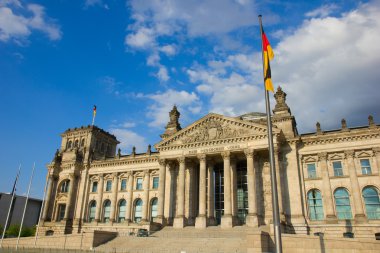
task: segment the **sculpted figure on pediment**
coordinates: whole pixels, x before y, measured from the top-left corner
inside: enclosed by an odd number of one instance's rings
[[[233,128],[229,125],[227,124],[222,125],[222,123],[215,120],[213,120],[206,123],[202,126],[194,133],[192,134],[188,137],[182,140],[183,143],[188,143],[206,141],[227,138],[231,138],[235,137],[249,134],[249,130],[247,129],[239,129]]]

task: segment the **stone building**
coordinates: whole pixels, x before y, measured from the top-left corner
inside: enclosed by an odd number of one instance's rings
[[[62,143],[53,160],[48,166],[49,181],[45,208],[43,212],[41,229],[47,234],[72,233],[93,230],[117,231],[121,233],[128,233],[138,228],[157,229],[163,226],[204,228],[208,226],[220,226],[220,229],[236,226],[245,226],[254,229],[270,225],[272,221],[272,207],[266,116],[261,113],[250,113],[237,117],[230,117],[211,113],[182,129],[179,123],[180,114],[174,105],[161,141],[154,146],[157,151],[152,151],[150,145],[145,153],[136,153],[135,148],[130,155],[123,155],[117,148],[118,141],[115,136],[95,126],[91,126],[69,129],[62,134]],[[298,134],[296,120],[286,102],[286,94],[279,88],[274,95],[276,102],[272,118],[276,173],[277,171],[280,215],[283,232],[308,234],[323,233],[338,237],[373,237],[380,232],[380,126],[375,124],[370,115],[368,126],[348,128],[344,119],[340,130],[323,131],[318,123],[316,133]]]

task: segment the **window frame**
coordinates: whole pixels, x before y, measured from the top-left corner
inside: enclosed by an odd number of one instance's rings
[[[112,190],[112,180],[108,179],[109,180],[106,180],[105,192],[111,192]]]
[[[92,193],[96,193],[98,190],[98,181],[93,181],[92,184],[91,191]]]
[[[352,220],[353,218],[352,208],[351,204],[350,195],[349,191],[345,188],[343,187],[338,187],[340,188],[336,188],[333,195],[334,196],[335,206],[336,218],[337,216],[338,220]],[[340,191],[344,192],[348,195],[344,196],[337,196],[337,192],[341,192]],[[344,207],[349,207],[349,212],[347,211],[340,211],[345,209],[342,207]],[[342,202],[345,200],[349,201],[346,203],[339,203],[337,202]]]
[[[332,165],[333,169],[334,177],[340,177],[344,176],[343,166],[343,162],[340,160],[336,160],[338,161],[332,161]],[[335,166],[334,165],[338,163],[340,163],[340,168],[335,168]],[[339,170],[340,169],[341,174],[337,173]]]
[[[126,191],[127,189],[127,179],[126,178],[122,178],[120,182],[120,191]]]
[[[362,175],[372,175],[372,173],[371,162],[369,158],[361,158],[360,160],[359,158],[359,162],[361,169]],[[362,161],[368,161],[368,166],[363,166]],[[364,169],[367,172],[365,173],[364,174]],[[369,171],[368,169],[369,167]]]
[[[142,177],[138,177],[137,179],[136,177],[136,185],[135,189],[138,190],[143,190],[143,179]]]
[[[317,178],[317,167],[315,162],[309,162],[311,163],[306,163],[307,177],[309,179],[313,179]],[[311,174],[309,168],[310,165],[314,165],[314,175]]]
[[[158,189],[159,187],[159,177],[158,176],[154,176],[152,179],[152,189]]]
[[[323,200],[321,192],[319,189],[313,188],[315,189],[310,189],[307,193],[307,202],[308,212],[308,216],[311,221],[322,221],[325,219],[324,214]],[[309,197],[311,192],[312,194],[313,192],[317,194],[313,194],[313,198],[311,199]],[[310,203],[310,199],[311,201],[312,199],[314,203],[311,207]],[[322,212],[318,212],[317,209],[321,211]],[[316,204],[319,202],[320,202],[320,204]],[[311,212],[314,211],[313,213]],[[318,195],[319,193],[319,197]]]

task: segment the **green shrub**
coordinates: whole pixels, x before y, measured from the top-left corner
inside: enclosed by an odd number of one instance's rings
[[[20,228],[20,225],[16,224],[15,225],[11,225],[6,232],[6,236],[9,237],[18,237],[19,232]],[[20,236],[23,237],[34,236],[35,234],[35,227],[23,227],[22,231]]]

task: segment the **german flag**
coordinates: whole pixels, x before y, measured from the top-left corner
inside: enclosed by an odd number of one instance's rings
[[[93,116],[97,115],[96,114],[96,109],[97,109],[96,105],[94,105],[93,110]]]
[[[266,90],[274,92],[273,84],[272,83],[271,78],[271,74],[270,61],[274,58],[274,54],[270,44],[268,40],[264,31],[263,29],[262,32],[262,39],[263,51],[264,71],[264,80],[265,88]]]

